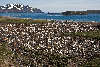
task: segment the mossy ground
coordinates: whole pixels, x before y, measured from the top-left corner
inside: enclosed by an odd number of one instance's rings
[[[31,24],[38,23],[42,23],[53,22],[51,21],[46,20],[42,20],[38,19],[40,20],[36,19],[38,20],[26,19],[22,18],[21,20],[21,18],[17,18],[5,17],[0,17],[0,23],[20,23]]]
[[[10,65],[14,65],[13,64],[10,58],[12,54],[12,53],[8,48],[7,44],[5,43],[0,43],[0,67],[10,67]]]
[[[71,36],[76,37],[76,36],[88,38],[99,39],[100,39],[100,30],[95,30],[97,31],[93,31],[83,32],[75,32],[77,33],[73,32],[67,32],[63,34],[66,36]]]
[[[100,58],[95,58],[90,61],[84,64],[82,64],[84,65],[80,67],[100,67]]]

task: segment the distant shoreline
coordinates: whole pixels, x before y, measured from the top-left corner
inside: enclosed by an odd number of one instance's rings
[[[43,23],[54,22],[58,22],[56,21],[61,22],[71,22],[84,23],[98,23],[99,25],[99,22],[91,21],[85,21],[81,22],[83,21],[79,21],[65,20],[56,20],[50,19],[52,20],[48,19],[38,19],[26,18],[22,18],[14,17],[4,16],[0,16],[0,23],[29,23],[27,24],[36,23]]]

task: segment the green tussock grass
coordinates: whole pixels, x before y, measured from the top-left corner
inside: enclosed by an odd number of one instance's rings
[[[0,43],[0,67],[9,67],[9,64],[12,64],[12,62],[9,62],[12,60],[8,58],[11,56],[12,52],[8,50],[7,44],[5,43]]]
[[[8,44],[4,43],[2,44],[0,44],[0,59],[4,59],[7,58],[11,53],[12,55],[12,52],[8,50],[6,45]]]
[[[95,58],[90,61],[82,65],[81,67],[100,67],[100,58]]]
[[[17,18],[5,17],[0,17],[0,23],[24,23],[29,24],[40,23],[44,23],[53,22],[53,21],[44,20],[38,19],[40,20],[36,19],[38,20],[27,19],[21,18]]]
[[[63,34],[66,36],[70,36],[74,37],[78,36],[87,38],[100,39],[100,30],[96,30],[98,31],[94,31],[82,32],[75,32],[77,33],[73,32],[67,32]]]

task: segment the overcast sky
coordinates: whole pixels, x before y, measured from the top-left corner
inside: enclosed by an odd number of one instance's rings
[[[13,4],[19,4],[28,5],[34,8],[38,8],[42,10],[42,11],[49,12],[60,12],[70,10],[85,10],[92,9],[90,10],[95,9],[95,10],[98,9],[99,11],[100,7],[100,0],[0,0],[0,5],[10,4],[8,3]]]

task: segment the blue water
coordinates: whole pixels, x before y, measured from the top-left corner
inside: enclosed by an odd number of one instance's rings
[[[81,15],[77,15],[65,16],[58,14],[52,15],[44,13],[0,13],[0,16],[8,16],[12,17],[25,18],[39,19],[46,19],[59,20],[67,20],[80,21],[93,21],[100,22],[100,14],[95,14]]]

